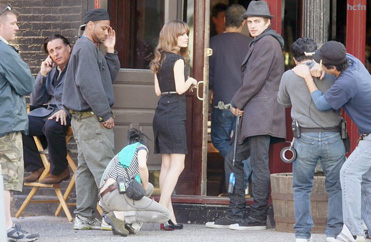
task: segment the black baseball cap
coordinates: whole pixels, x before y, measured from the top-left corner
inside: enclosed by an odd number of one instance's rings
[[[342,63],[346,61],[346,51],[345,47],[342,43],[335,41],[328,41],[319,49],[315,51],[313,58],[319,64],[322,60],[322,64],[327,65],[333,65]]]
[[[86,24],[90,21],[94,22],[95,21],[110,20],[110,18],[108,13],[105,9],[101,9],[101,8],[99,9],[93,9],[87,12],[84,17],[83,22],[85,24]]]

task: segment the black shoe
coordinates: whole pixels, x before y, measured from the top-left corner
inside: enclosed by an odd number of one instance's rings
[[[170,220],[169,219],[168,224],[175,229],[183,229],[183,224],[177,223],[179,224],[175,224]]]
[[[242,219],[238,218],[231,217],[227,215],[227,216],[221,218],[216,220],[215,222],[208,222],[205,224],[207,227],[214,228],[230,228],[231,225],[238,225],[238,223],[242,221],[240,220]]]
[[[266,221],[259,221],[254,219],[250,217],[249,217],[246,219],[241,221],[240,223],[236,224],[230,226],[230,229],[237,230],[265,230],[266,228]]]

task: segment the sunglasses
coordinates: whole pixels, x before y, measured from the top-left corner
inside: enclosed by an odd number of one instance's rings
[[[0,14],[1,15],[6,11],[10,11],[13,9],[9,6],[6,6],[2,11]]]

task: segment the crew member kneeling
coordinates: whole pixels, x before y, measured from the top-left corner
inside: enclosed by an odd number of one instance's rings
[[[113,234],[117,235],[126,236],[130,233],[137,233],[141,227],[143,222],[158,223],[164,223],[170,219],[170,211],[149,197],[152,193],[154,189],[152,184],[148,182],[149,175],[147,165],[147,160],[149,152],[147,145],[144,140],[146,135],[135,129],[128,130],[128,145],[121,150],[110,162],[104,172],[100,185],[100,204],[108,213],[104,219],[112,226]],[[145,191],[145,196],[138,200],[129,198],[130,195],[124,190],[128,188],[132,179],[134,179],[142,185]]]

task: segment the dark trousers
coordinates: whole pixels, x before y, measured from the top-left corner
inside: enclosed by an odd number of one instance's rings
[[[28,116],[29,122],[29,135],[23,135],[23,140],[24,162],[25,170],[31,172],[43,167],[42,161],[32,136],[39,136],[43,143],[44,147],[48,146],[48,152],[49,160],[51,164],[51,174],[58,175],[68,167],[68,163],[66,158],[67,154],[67,149],[65,139],[66,133],[70,125],[70,120],[71,119],[67,118],[67,125],[63,126],[59,123],[54,120],[56,119],[49,120],[45,117],[40,117]]]
[[[267,208],[269,196],[270,184],[269,157],[270,136],[263,135],[261,136],[254,136],[246,138],[242,144],[237,144],[235,163],[233,167],[233,148],[230,149],[225,159],[225,167],[226,181],[229,181],[229,177],[232,171],[235,175],[235,182],[234,193],[230,194],[229,193],[230,201],[229,207],[227,211],[227,215],[238,218],[243,218],[243,213],[246,206],[245,197],[244,176],[243,165],[242,161],[246,159],[250,156],[251,167],[252,171],[252,191],[254,203],[251,207],[251,211],[249,217],[256,221],[266,221],[267,213]]]

